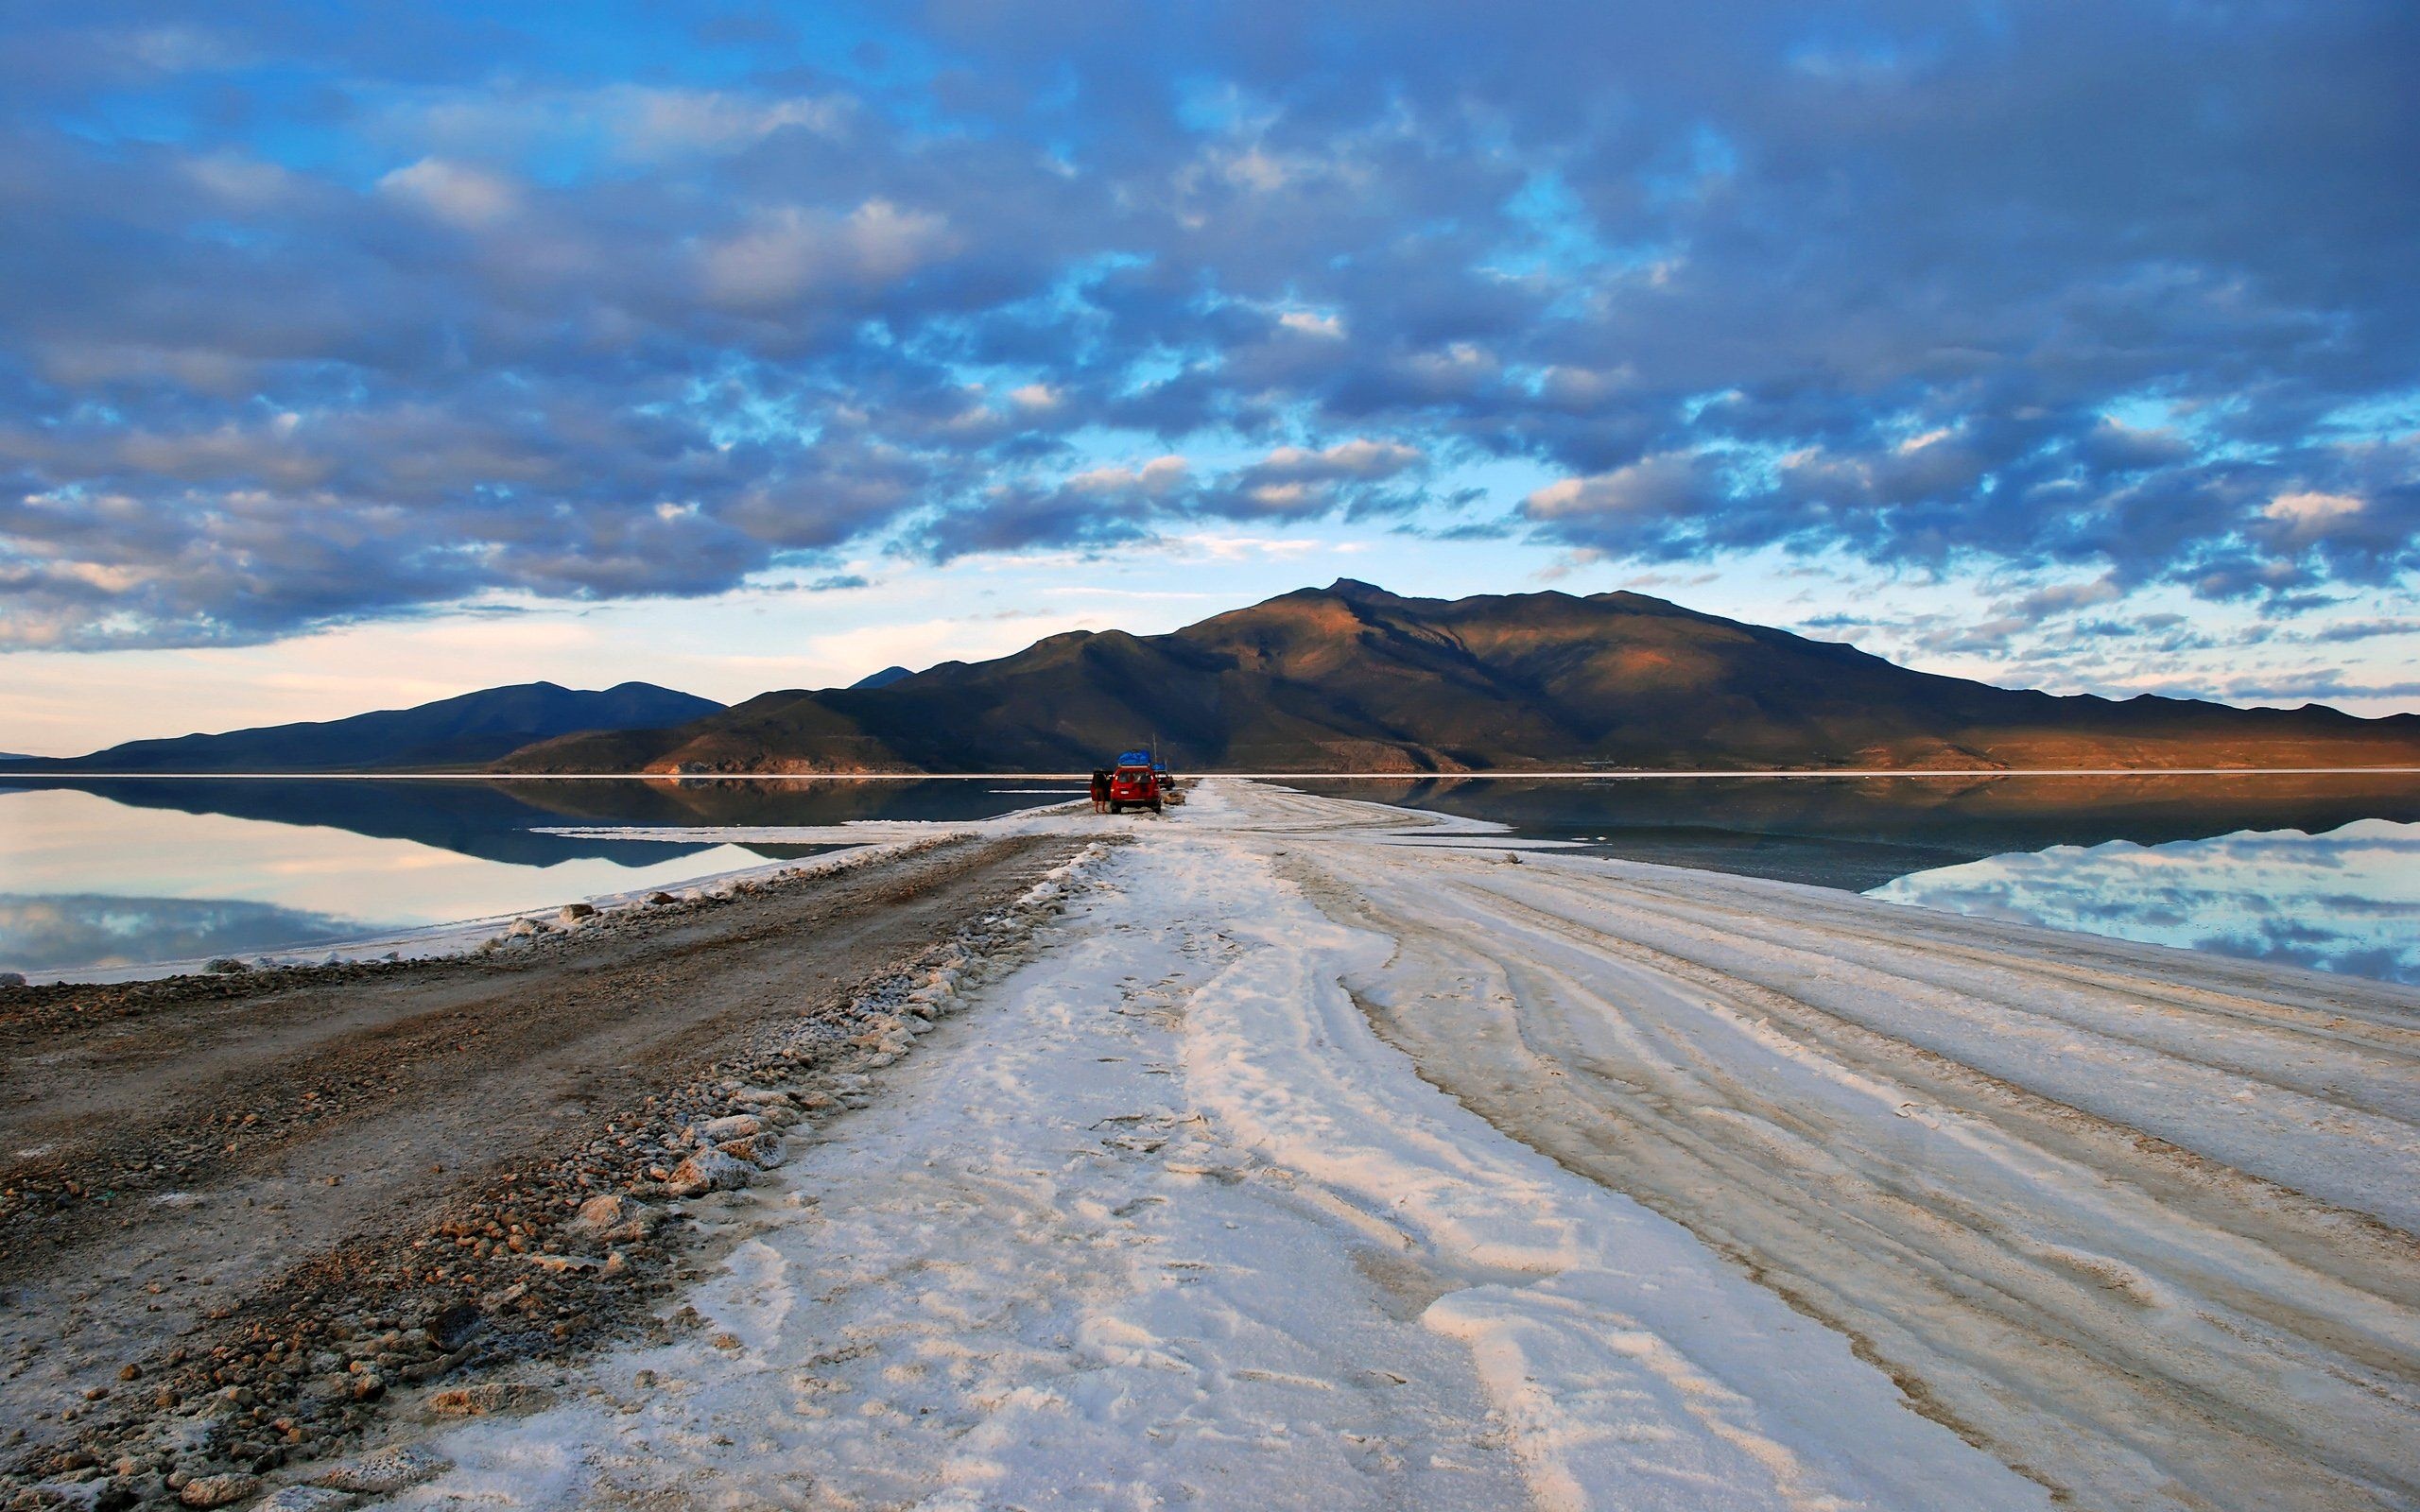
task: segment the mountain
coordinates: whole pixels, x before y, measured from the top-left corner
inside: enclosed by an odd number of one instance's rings
[[[2420,762],[2420,715],[2364,720],[2313,704],[2292,712],[2147,696],[2119,701],[2013,690],[1906,669],[1851,647],[1720,618],[1636,593],[1485,595],[1452,601],[1407,598],[1349,579],[1288,594],[1160,636],[1069,631],[994,662],[943,663],[874,689],[769,693],[676,729],[564,737],[515,752],[501,765],[513,772],[774,772],[1085,770],[1121,747],[1152,736],[1177,769],[1428,771],[1672,767],[1760,768],[2386,765]]]
[[[12,772],[58,771],[196,773],[330,771],[476,766],[531,743],[582,732],[671,726],[714,714],[724,707],[705,698],[643,682],[626,682],[603,691],[579,691],[543,681],[489,689],[405,709],[381,711],[326,722],[307,722],[128,743],[78,758],[10,764]]]
[[[853,689],[868,689],[884,687],[913,675],[909,669],[900,665],[891,665],[869,675],[849,686]]]

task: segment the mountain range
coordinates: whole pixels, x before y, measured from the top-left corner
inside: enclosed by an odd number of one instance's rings
[[[1941,768],[2384,765],[2420,763],[2420,714],[2364,719],[2322,706],[2258,710],[2147,695],[2123,700],[2015,690],[1907,669],[1855,648],[1706,614],[1636,593],[1488,594],[1450,601],[1406,597],[1347,578],[1213,617],[1163,636],[1075,630],[995,661],[944,663],[870,687],[772,692],[680,725],[563,735],[511,753],[496,769],[527,774],[614,771],[704,774],[1081,770],[1147,739],[1179,770],[1440,772],[1582,768]]]
[[[1151,740],[1179,770],[1457,772],[1573,769],[2002,769],[2014,767],[2377,766],[2420,764],[2420,714],[2364,720],[2324,706],[2258,710],[2170,697],[2060,696],[1909,670],[1849,646],[1709,615],[1643,594],[1536,593],[1444,600],[1407,597],[1348,578],[1213,617],[1162,636],[1075,630],[993,661],[882,670],[848,688],[771,692],[734,706],[639,681],[586,692],[538,681],[334,720],[130,743],[68,760],[0,757],[10,774],[475,770],[531,775],[619,772],[742,775],[1086,770],[1120,748]]]
[[[575,690],[542,681],[488,689],[409,708],[379,711],[326,722],[307,722],[126,743],[81,757],[61,759],[19,758],[9,762],[9,772],[210,773],[394,770],[476,767],[536,742],[575,732],[675,726],[717,713],[724,707],[710,699],[635,680],[599,691]]]

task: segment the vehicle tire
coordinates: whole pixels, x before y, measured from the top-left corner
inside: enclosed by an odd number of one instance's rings
[[[1161,801],[1154,800],[1149,804],[1150,810],[1155,814],[1159,814],[1163,812],[1163,805]]]
[[[1109,807],[1109,812],[1114,815],[1121,815],[1125,811],[1123,802],[1113,801]]]

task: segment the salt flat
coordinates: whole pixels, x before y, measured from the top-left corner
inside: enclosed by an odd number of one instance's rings
[[[1833,892],[1509,847],[1480,826],[1215,779],[1162,821],[1044,813],[961,827],[1134,834],[1081,869],[1046,947],[883,1074],[887,1091],[739,1202],[717,1199],[729,1258],[681,1298],[697,1326],[592,1363],[546,1412],[468,1422],[436,1441],[456,1467],[401,1504],[905,1506],[2388,1507],[2420,1505],[2419,993],[2381,985],[1905,909]]]

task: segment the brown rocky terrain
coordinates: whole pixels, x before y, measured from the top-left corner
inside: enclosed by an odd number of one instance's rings
[[[1079,849],[1065,838],[933,841],[831,860],[784,879],[554,927],[497,952],[432,961],[363,963],[139,983],[0,988],[0,1488],[8,1505],[213,1505],[251,1500],[268,1477],[372,1482],[418,1473],[373,1457],[318,1467],[375,1431],[401,1398],[421,1415],[522,1410],[545,1399],[544,1364],[613,1333],[682,1327],[649,1313],[685,1262],[744,1217],[748,1174],[867,1097],[869,1078],[907,1050],[955,983],[1011,962],[1036,912],[1017,902],[1038,874]]]

